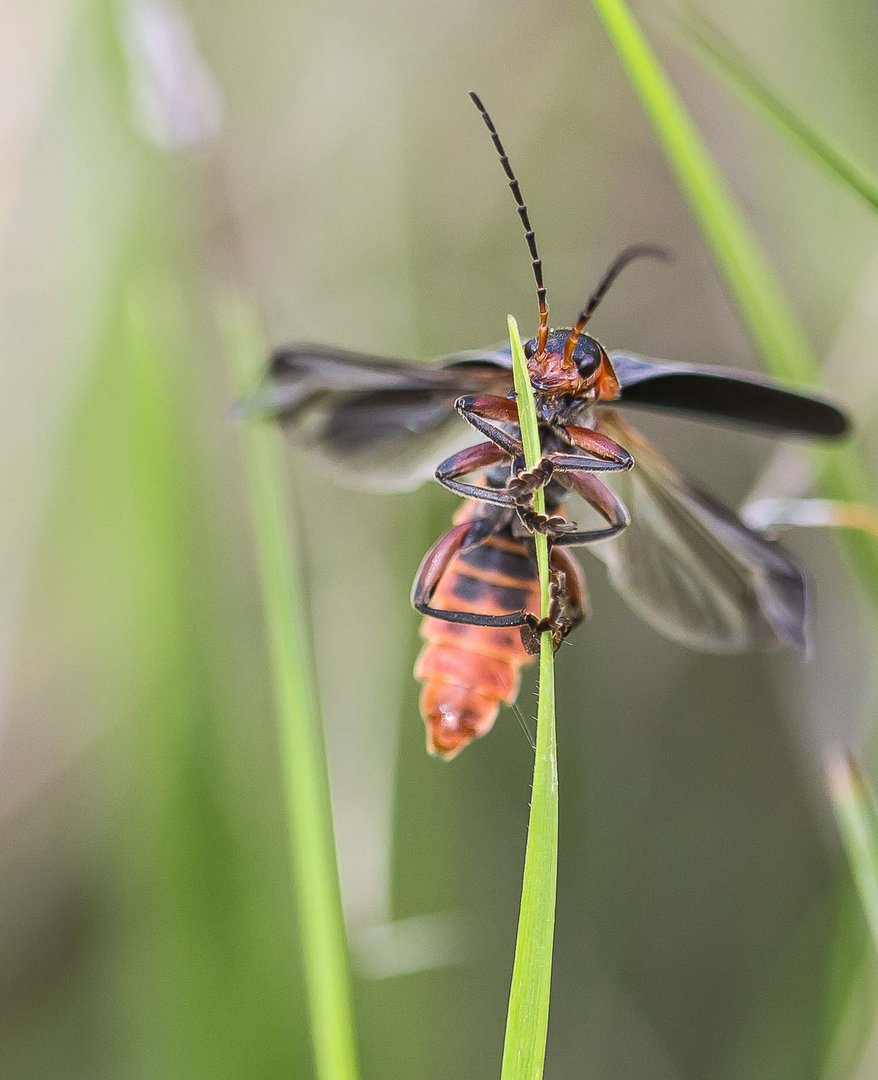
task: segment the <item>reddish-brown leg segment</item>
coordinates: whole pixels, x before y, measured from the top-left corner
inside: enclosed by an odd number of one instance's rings
[[[570,426],[563,429],[570,437],[575,446],[584,451],[588,456],[556,452],[545,455],[532,470],[520,471],[510,480],[508,487],[522,495],[530,494],[547,484],[555,472],[577,472],[588,473],[618,471],[626,471],[634,465],[634,460],[630,453],[612,440],[589,429]]]
[[[530,506],[533,493],[548,483],[555,472],[566,474],[627,470],[633,466],[633,459],[627,451],[612,440],[589,429],[571,426],[564,429],[576,446],[584,450],[588,455],[553,453],[544,456],[531,471],[522,469],[509,479],[505,489],[462,483],[456,478],[496,462],[508,454],[518,466],[523,460],[522,443],[489,421],[516,423],[517,410],[514,402],[506,398],[486,395],[460,398],[455,405],[467,421],[490,439],[496,448],[493,453],[489,444],[480,444],[452,456],[440,464],[435,474],[438,481],[462,496],[498,504],[518,507],[524,524],[532,531],[545,532],[554,539],[571,532],[569,524],[557,517],[546,518],[533,512]],[[589,542],[581,537],[575,543]]]
[[[520,631],[522,643],[527,652],[535,656],[540,650],[540,635],[546,631],[552,632],[553,646],[555,652],[575,626],[584,619],[586,611],[586,598],[584,574],[576,559],[567,552],[553,546],[550,553],[551,578],[549,596],[549,608],[546,617],[539,619],[530,614],[526,615],[525,624]]]
[[[614,462],[621,469],[631,468],[634,462],[630,453],[623,447],[608,437],[591,429],[570,425],[564,425],[563,429],[565,433],[576,447],[595,457]]]
[[[516,402],[510,399],[492,395],[470,395],[459,398],[455,403],[455,408],[468,423],[512,457],[523,456],[523,451],[521,442],[491,421],[518,426],[518,415]]]
[[[564,583],[566,595],[566,613],[571,622],[571,629],[585,618],[587,610],[586,588],[584,573],[577,559],[563,548],[553,547],[551,553],[551,565],[554,570],[564,574]]]
[[[502,505],[515,505],[517,501],[516,496],[499,488],[460,482],[457,478],[497,463],[510,455],[491,440],[462,450],[441,462],[435,471],[435,478],[445,487],[461,496]]]
[[[468,413],[482,419],[518,425],[518,414],[516,401],[512,398],[495,395],[466,395],[459,398],[455,403],[455,408],[469,418]]]
[[[583,455],[553,452],[544,456],[532,470],[520,470],[508,480],[505,490],[458,482],[456,477],[502,459],[504,452],[519,466],[524,457],[521,442],[490,421],[508,424],[517,424],[517,405],[512,399],[490,395],[461,397],[455,405],[463,417],[495,445],[500,453],[493,455],[489,444],[481,444],[448,459],[436,471],[437,480],[463,496],[495,503],[515,506],[524,525],[533,532],[544,532],[558,545],[575,546],[611,538],[628,526],[630,519],[627,510],[609,489],[592,475],[597,472],[626,471],[634,465],[634,458],[625,448],[606,436],[591,429],[567,424],[562,429],[575,447],[583,451]],[[534,492],[547,485],[555,473],[563,474],[567,484],[575,490],[609,522],[609,529],[577,530],[562,518],[534,513],[531,503]]]
[[[575,491],[609,523],[607,528],[567,532],[553,540],[556,546],[578,546],[609,539],[617,535],[630,524],[630,514],[622,501],[597,477],[590,473],[568,473],[565,479],[570,488]]]
[[[477,528],[479,522],[463,522],[453,527],[437,541],[424,557],[413,584],[411,603],[421,613],[444,621],[491,627],[511,627],[525,625],[526,613],[522,611],[501,615],[433,608],[429,605],[438,584],[453,558],[461,549],[466,541],[473,539],[473,530]],[[477,539],[484,539],[485,534],[480,534]]]

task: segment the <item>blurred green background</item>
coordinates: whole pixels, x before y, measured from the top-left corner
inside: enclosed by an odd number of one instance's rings
[[[282,807],[277,741],[238,432],[224,414],[235,393],[216,316],[229,289],[247,289],[262,311],[271,343],[309,339],[414,360],[503,340],[507,312],[532,325],[535,303],[523,239],[495,157],[465,91],[477,88],[493,113],[532,209],[556,323],[569,320],[614,252],[634,240],[669,245],[675,262],[630,270],[604,304],[593,330],[605,344],[677,359],[754,367],[755,360],[691,219],[590,6],[538,3],[323,3],[15,0],[0,13],[0,256],[2,260],[0,542],[0,1075],[12,1078],[306,1078],[312,1070]],[[873,633],[831,536],[811,533],[789,539],[814,582],[814,656],[701,657],[658,638],[608,588],[601,565],[587,560],[594,615],[558,657],[561,823],[558,923],[547,1077],[674,1080],[868,1076],[875,979],[820,776],[826,746],[866,740],[876,712]],[[422,553],[448,522],[456,500],[432,486],[410,496],[374,497],[338,489],[288,450],[290,498],[302,531],[365,1078],[485,1078],[498,1073],[524,848],[533,752],[512,712],[450,767],[426,757],[411,667],[420,644],[407,590]],[[874,463],[878,423],[878,223],[859,202],[753,116],[691,58],[664,3],[636,7],[774,264],[840,397],[852,404],[864,453]],[[877,7],[866,0],[711,3],[699,6],[797,108],[878,165]],[[737,505],[773,462],[775,490],[795,468],[767,440],[693,423],[644,418],[640,425],[705,485]],[[534,710],[530,678],[519,701],[526,720]]]

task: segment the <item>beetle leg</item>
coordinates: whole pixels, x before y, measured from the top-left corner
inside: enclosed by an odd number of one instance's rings
[[[502,505],[515,505],[517,500],[514,494],[508,493],[502,489],[460,482],[457,478],[496,463],[509,455],[494,442],[490,441],[481,443],[463,450],[442,461],[435,471],[435,478],[448,489],[462,496]]]
[[[565,613],[569,621],[567,633],[584,620],[587,614],[587,600],[585,578],[581,565],[576,558],[563,548],[553,547],[550,557],[552,568],[563,575]]]
[[[517,494],[523,501],[548,483],[555,472],[568,473],[572,472],[589,473],[619,471],[626,471],[634,465],[634,459],[626,450],[603,436],[585,429],[565,428],[567,432],[577,431],[588,437],[594,437],[595,441],[581,446],[589,456],[556,452],[544,456],[532,470],[522,469],[514,474],[507,483],[507,489]]]
[[[577,526],[573,523],[558,515],[548,515],[541,514],[534,510],[529,499],[516,503],[516,512],[520,520],[528,531],[542,533],[555,543],[562,537],[576,530]]]
[[[591,429],[565,424],[563,430],[572,443],[585,454],[551,453],[543,457],[532,470],[519,469],[508,481],[505,489],[488,489],[456,482],[455,476],[464,474],[464,460],[449,459],[437,469],[437,479],[460,494],[491,502],[515,506],[520,520],[529,531],[543,533],[556,543],[565,546],[575,546],[611,538],[626,528],[630,520],[627,509],[592,473],[629,470],[634,464],[633,456],[615,441]],[[463,417],[517,463],[524,457],[521,442],[490,421],[512,424],[517,423],[517,406],[513,400],[496,396],[463,396],[454,404]],[[547,485],[555,473],[563,474],[568,484],[576,489],[609,523],[608,529],[578,530],[574,524],[557,515],[546,516],[533,511],[532,502],[533,493]],[[473,454],[490,454],[486,449],[473,449]]]
[[[453,558],[466,544],[468,540],[484,539],[486,533],[478,531],[478,524],[467,521],[454,526],[439,539],[423,558],[412,588],[411,601],[416,610],[423,614],[445,621],[491,627],[512,627],[525,625],[529,614],[523,610],[501,615],[432,608],[430,602],[439,583]],[[476,538],[470,535],[476,529]]]
[[[506,485],[508,489],[514,491],[524,498],[547,484],[554,472],[584,472],[588,473],[627,470],[633,466],[635,460],[628,451],[613,440],[591,429],[566,424],[562,429],[574,446],[584,451],[588,456],[555,452],[544,456],[532,470],[519,470]]]
[[[548,516],[540,514],[533,509],[531,495],[516,504],[516,511],[521,522],[529,531],[544,533],[556,544],[567,547],[585,545],[596,541],[609,539],[622,531],[630,522],[630,516],[626,507],[608,487],[588,470],[572,469],[562,465],[552,470],[562,475],[564,484],[573,489],[607,521],[609,527],[589,530],[578,530],[575,524],[558,515]],[[568,455],[554,455],[548,462]],[[572,461],[588,460],[571,456]]]
[[[630,514],[622,501],[598,477],[585,473],[569,473],[565,478],[567,485],[574,490],[608,522],[608,527],[589,530],[573,530],[563,533],[554,540],[555,545],[565,547],[580,546],[612,538],[622,532],[630,523]]]
[[[520,456],[523,452],[521,441],[508,433],[491,421],[518,426],[518,416],[516,403],[512,399],[491,395],[468,395],[460,398],[455,402],[455,408],[468,423],[512,457]]]
[[[549,456],[545,456],[530,470],[523,468],[514,473],[507,482],[507,490],[518,496],[520,503],[525,504],[529,502],[535,492],[546,485],[549,481],[554,471],[554,464]]]
[[[520,631],[522,642],[526,650],[532,654],[539,653],[540,634],[549,630],[552,634],[552,642],[555,653],[574,627],[580,623],[585,616],[585,587],[584,576],[578,562],[567,552],[560,549],[552,549],[551,556],[550,602],[547,616],[539,620],[529,612]]]
[[[612,463],[609,468],[627,470],[633,466],[634,460],[631,454],[623,447],[612,439],[592,429],[571,425],[563,425],[562,429],[573,445],[596,458]]]

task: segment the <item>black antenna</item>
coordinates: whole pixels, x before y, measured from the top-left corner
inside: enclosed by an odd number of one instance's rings
[[[487,127],[512,191],[525,232],[526,239],[532,260],[533,273],[536,284],[540,317],[538,340],[538,354],[544,351],[548,335],[548,309],[546,301],[546,289],[543,283],[542,263],[537,250],[534,232],[530,224],[527,206],[523,200],[519,183],[513,171],[508,157],[492,120],[477,94],[471,91],[469,96],[480,113]]]
[[[580,336],[600,303],[623,269],[634,260],[643,257],[652,257],[667,262],[670,258],[670,254],[666,249],[652,245],[633,245],[623,250],[612,262],[603,275],[573,327],[565,347],[565,358],[570,359]]]

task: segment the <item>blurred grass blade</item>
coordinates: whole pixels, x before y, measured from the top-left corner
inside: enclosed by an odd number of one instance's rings
[[[777,377],[812,386],[820,381],[820,368],[801,327],[790,309],[751,232],[737,208],[690,117],[624,0],[592,0],[669,161],[766,368]],[[876,485],[856,452],[849,445],[829,451],[813,451],[820,472],[821,488],[828,497],[852,503],[873,503]],[[878,614],[878,544],[863,532],[845,531],[838,536],[858,571],[861,591],[870,599],[874,614]]]
[[[551,633],[542,633],[540,644],[539,698],[533,784],[519,918],[503,1053],[502,1080],[539,1080],[543,1074],[550,998],[558,860],[558,788],[554,696],[554,658]],[[527,368],[516,320],[511,316],[507,317],[513,358],[514,379],[526,466],[533,469],[541,456],[537,419]],[[549,593],[549,562],[546,536],[534,535],[541,590],[541,617],[548,615]],[[536,512],[546,513],[542,488],[533,497]]]
[[[339,888],[326,761],[307,638],[305,608],[294,564],[295,549],[283,505],[274,427],[244,425],[243,434],[250,485],[280,731],[291,854],[300,919],[317,1075],[323,1080],[356,1080],[358,1072],[345,928]],[[238,388],[250,384],[255,364],[268,354],[256,312],[242,298],[227,305],[224,328]]]
[[[861,530],[878,540],[878,508],[864,504],[854,504],[814,498],[763,498],[747,504],[740,510],[740,517],[749,527],[757,531],[771,533],[791,527],[818,528],[844,528]]]
[[[878,177],[859,162],[831,137],[810,123],[786,104],[769,88],[744,55],[740,52],[703,17],[692,12],[682,22],[683,29],[699,46],[702,53],[737,92],[766,116],[788,137],[869,203],[874,209],[878,209]]]
[[[829,760],[826,771],[829,790],[836,814],[844,847],[875,947],[878,952],[878,816],[874,792],[865,773],[849,753],[838,753]]]

